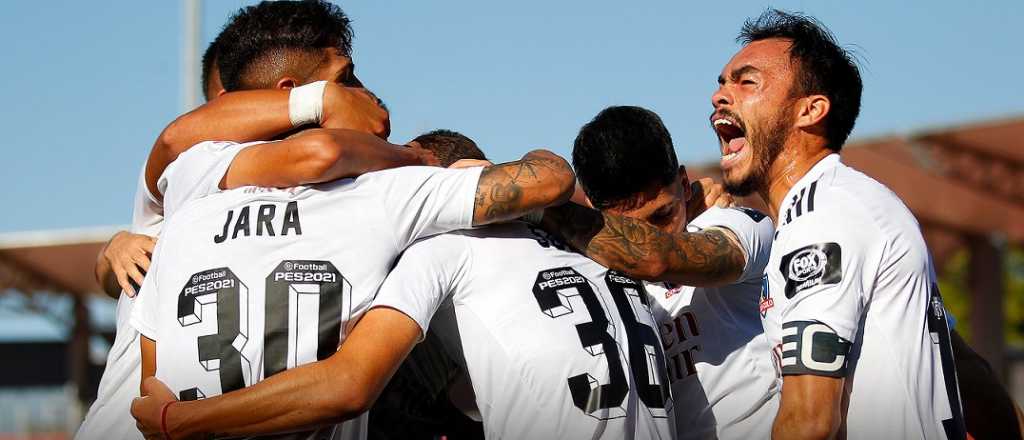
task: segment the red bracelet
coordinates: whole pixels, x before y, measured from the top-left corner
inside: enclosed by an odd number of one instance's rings
[[[164,437],[169,440],[171,438],[167,430],[166,420],[167,412],[169,408],[172,404],[178,403],[178,401],[171,401],[164,404],[161,409],[161,432]]]

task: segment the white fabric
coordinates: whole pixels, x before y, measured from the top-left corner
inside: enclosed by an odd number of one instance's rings
[[[97,395],[76,435],[76,439],[86,440],[99,439],[141,439],[142,436],[129,412],[131,400],[139,394],[139,380],[141,376],[141,363],[137,330],[129,322],[135,300],[122,293],[118,299],[115,327],[115,339],[108,353],[105,369],[99,384]],[[259,143],[241,144],[229,142],[203,142],[182,154],[166,168],[159,180],[158,187],[165,195],[162,202],[150,192],[145,179],[145,163],[139,176],[133,204],[132,233],[159,236],[165,220],[165,213],[169,216],[189,200],[219,191],[219,183],[237,152],[247,146]]]
[[[945,384],[945,375],[955,375],[951,363],[944,370],[940,352],[950,350],[941,299],[930,295],[937,280],[917,222],[897,196],[881,184],[841,163],[837,154],[822,159],[793,186],[779,209],[779,227],[767,269],[768,296],[762,300],[764,328],[778,363],[784,356],[782,325],[796,321],[815,321],[825,324],[851,343],[846,380],[849,405],[845,427],[849,439],[906,438],[946,439],[943,422],[960,413],[955,380],[949,393]],[[834,243],[829,253],[842,263],[830,266],[813,254],[800,251],[809,245]],[[842,280],[822,281],[822,273],[833,276],[838,269]],[[791,298],[786,295],[788,281]]]
[[[163,195],[163,205],[166,213],[175,212],[187,202],[220,191],[220,183],[236,155],[246,147],[263,143],[262,141],[243,143],[216,141],[204,141],[180,154],[178,158],[166,167],[158,181],[157,188]]]
[[[433,328],[469,373],[487,439],[672,439],[671,402],[655,325],[641,284],[613,273],[580,255],[558,249],[562,245],[539,230],[520,222],[437,236],[415,244],[407,250],[378,293],[374,306],[392,307],[412,317],[424,330],[439,307]],[[590,414],[575,405],[569,378],[581,378],[584,385],[576,394],[596,405],[598,396],[611,399],[615,392],[591,392],[592,388],[612,383],[613,371],[623,371],[621,401],[606,409],[593,408]],[[604,350],[605,344],[596,340],[583,344],[581,334],[595,334],[606,332],[614,350]],[[653,400],[665,399],[648,407],[637,393],[642,383]],[[591,324],[597,319],[608,319],[608,326]],[[648,373],[631,373],[631,367]],[[630,360],[631,346],[636,357]],[[613,294],[611,281],[618,289]]]
[[[747,256],[743,274],[736,283],[715,288],[696,288],[688,286],[671,286],[665,283],[648,283],[647,290],[652,297],[654,316],[660,324],[660,332],[667,359],[669,377],[676,406],[675,416],[676,430],[679,439],[745,439],[768,438],[778,406],[778,388],[768,344],[765,338],[757,309],[764,270],[769,256],[774,229],[770,218],[759,213],[732,208],[712,208],[692,221],[688,227],[691,232],[710,227],[724,228],[733,232]]]
[[[131,324],[143,334],[157,342],[157,376],[177,394],[196,387],[196,396],[221,395],[223,383],[248,386],[263,379],[277,365],[289,368],[329,356],[365,311],[398,254],[416,239],[452,230],[471,227],[475,194],[481,168],[454,170],[426,167],[409,167],[366,174],[358,178],[285,190],[249,187],[216,193],[191,202],[169,218],[155,252],[153,265],[131,316]],[[200,346],[224,351],[200,363]],[[219,324],[231,335],[218,342],[215,337],[198,339],[218,332]],[[239,373],[238,380],[221,381],[221,373]],[[365,424],[362,418],[347,423]],[[366,435],[357,429],[355,439]]]
[[[139,395],[139,380],[141,376],[141,363],[137,331],[128,324],[134,300],[123,293],[119,297],[116,312],[116,332],[114,341],[108,353],[105,369],[100,381],[96,399],[90,408],[74,438],[82,440],[107,439],[139,439],[143,438],[129,412],[132,399]],[[145,182],[145,164],[140,174],[135,195],[131,232],[153,236],[159,235],[163,222],[163,206],[150,193]]]

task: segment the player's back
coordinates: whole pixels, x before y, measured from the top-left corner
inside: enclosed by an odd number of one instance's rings
[[[927,248],[913,215],[896,195],[877,181],[834,160],[834,164],[826,163],[818,176],[802,179],[790,193],[799,195],[780,214],[779,234],[769,265],[769,275],[782,275],[771,281],[773,292],[781,288],[785,295],[772,294],[775,307],[787,308],[800,301],[821,302],[820,286],[839,285],[844,299],[836,299],[827,309],[859,308],[858,323],[841,319],[828,323],[841,334],[852,330],[848,380],[849,399],[846,428],[850,438],[879,438],[894,435],[929,438],[958,438],[963,427],[947,323]],[[824,241],[814,245],[801,247],[801,240]],[[785,351],[782,355],[784,367],[788,356]],[[824,316],[832,315],[833,311],[825,310]]]
[[[417,245],[437,241],[439,247],[460,246],[463,268],[449,302],[438,312],[437,329],[448,344],[460,342],[488,438],[672,438],[672,404],[664,367],[664,358],[643,286],[636,281],[611,271],[580,255],[563,250],[564,245],[538,229],[519,223],[437,236]]]
[[[154,258],[154,268],[147,278],[132,322],[144,335],[157,335],[157,376],[183,399],[204,398],[242,388],[291,367],[329,357],[366,308],[399,253],[415,238],[468,226],[472,219],[472,197],[479,172],[464,174],[442,169],[410,169],[385,171],[329,184],[283,190],[249,187],[210,195],[187,204],[167,223]],[[438,195],[436,188],[451,188],[459,203]],[[364,430],[365,418],[345,424],[354,432]],[[423,206],[432,194],[442,206]]]

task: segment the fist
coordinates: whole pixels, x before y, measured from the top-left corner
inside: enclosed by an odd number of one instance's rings
[[[379,99],[371,92],[364,88],[347,87],[334,83],[328,83],[324,91],[323,106],[323,121],[320,126],[324,128],[349,129],[369,133],[386,140],[390,133],[390,126],[389,113],[381,104]]]

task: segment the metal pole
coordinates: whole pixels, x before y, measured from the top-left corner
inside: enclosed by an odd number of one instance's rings
[[[200,52],[201,4],[201,0],[184,0],[183,58],[182,62],[183,70],[182,74],[183,94],[183,108],[184,112],[190,111],[200,104],[199,95],[201,70],[200,65]]]

